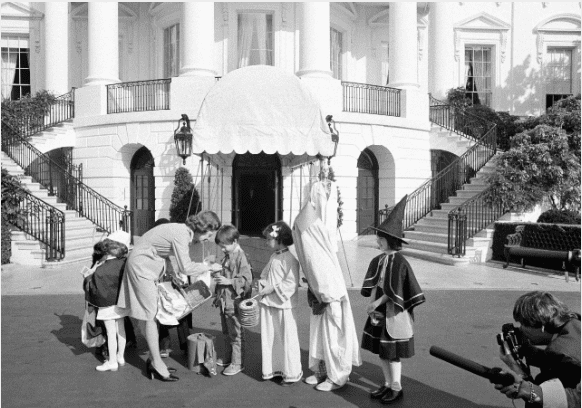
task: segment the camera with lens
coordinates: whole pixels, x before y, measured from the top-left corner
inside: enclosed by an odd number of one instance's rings
[[[530,373],[529,366],[524,361],[521,351],[524,339],[520,329],[516,327],[511,323],[503,324],[501,333],[497,334],[497,342],[500,347],[502,352],[505,353],[508,351],[523,372],[529,377]]]

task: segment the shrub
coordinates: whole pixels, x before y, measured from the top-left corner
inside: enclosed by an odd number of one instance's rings
[[[11,252],[11,236],[10,231],[12,226],[19,227],[23,225],[25,215],[19,206],[21,199],[17,191],[25,189],[21,184],[19,179],[9,174],[5,168],[1,168],[1,188],[2,222],[1,226],[2,230],[1,239],[1,263],[5,264],[10,262]]]
[[[192,177],[188,169],[181,167],[175,172],[174,189],[172,193],[170,211],[170,222],[184,223],[188,216],[198,213],[199,209],[199,194],[193,183]]]
[[[552,210],[546,211],[540,215],[537,221],[539,223],[547,223],[566,224],[570,224],[581,225],[581,214],[575,211],[550,209]]]

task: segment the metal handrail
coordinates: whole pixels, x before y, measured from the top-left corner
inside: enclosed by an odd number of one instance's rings
[[[343,95],[343,111],[350,112],[373,114],[401,117],[401,91],[400,89],[361,83],[350,82],[342,81]]]
[[[26,100],[10,101],[10,109],[18,112],[19,121],[12,125],[18,127],[22,136],[26,138],[66,121],[74,118],[74,97],[76,88],[72,88],[70,92],[59,96],[53,101],[47,109],[44,115],[40,116],[36,113],[28,114],[23,113],[27,104],[32,103]],[[3,108],[7,107],[3,102]]]
[[[26,190],[19,188],[17,193],[19,200],[18,206],[23,216],[20,223],[16,227],[37,240],[45,246],[45,259],[48,261],[57,261],[63,259],[65,255],[65,213],[50,204],[36,197]]]
[[[479,141],[484,134],[490,129],[493,123],[479,116],[456,107],[450,105],[443,101],[437,99],[429,94],[429,115],[430,121],[444,128],[454,132],[472,141]]]
[[[88,219],[103,230],[110,233],[120,228],[129,233],[129,219],[131,212],[127,210],[127,205],[123,209],[88,186],[48,156],[42,153],[26,140],[12,126],[2,119],[2,150],[24,170],[26,175],[30,176],[49,191],[49,195],[53,195],[66,204],[68,210],[75,210],[79,215]]]
[[[499,203],[495,204],[486,201],[485,199],[489,192],[490,188],[485,190],[449,212],[448,217],[448,253],[454,256],[460,257],[466,255],[466,241],[493,222],[508,211],[507,206]]]
[[[107,85],[107,114],[118,113],[135,112],[165,110],[169,110],[170,100],[170,88],[171,78],[142,81],[135,81],[112,84]]]

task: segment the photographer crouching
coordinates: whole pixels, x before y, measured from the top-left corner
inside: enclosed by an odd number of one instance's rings
[[[580,407],[581,391],[580,383],[581,375],[580,357],[581,353],[580,328],[580,314],[570,312],[566,306],[551,293],[538,291],[534,291],[523,295],[516,301],[513,312],[514,320],[521,324],[520,329],[509,324],[503,325],[503,333],[497,337],[501,347],[501,359],[510,368],[502,370],[514,376],[514,384],[506,386],[497,383],[494,387],[511,399],[524,399],[527,408],[562,408]],[[530,375],[529,366],[539,367],[540,373],[533,379]],[[544,350],[536,346],[546,346]]]

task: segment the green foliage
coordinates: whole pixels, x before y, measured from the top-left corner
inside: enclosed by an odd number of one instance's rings
[[[20,209],[19,205],[22,200],[18,192],[24,189],[19,179],[9,174],[5,168],[1,168],[1,191],[2,225],[2,232],[1,236],[2,240],[2,264],[10,263],[11,253],[11,236],[10,234],[11,226],[21,227],[25,220],[25,212]]]
[[[531,210],[537,204],[547,200],[552,208],[560,210],[567,209],[578,211],[580,207],[580,153],[570,150],[569,136],[563,129],[546,125],[538,125],[533,129],[522,132],[511,138],[509,150],[500,154],[497,159],[496,171],[488,180],[492,188],[487,200],[492,203],[501,204],[513,211],[524,211]]]
[[[337,215],[337,228],[341,227],[342,224],[343,226],[343,202],[341,198],[341,192],[339,188],[339,186],[337,186],[337,200],[338,204]],[[332,167],[329,167],[328,179],[331,181],[335,182],[336,181],[335,176],[335,174]]]
[[[581,216],[579,212],[567,210],[559,210],[553,209],[543,212],[539,217],[537,221],[539,223],[547,223],[568,224],[572,224],[581,225]]]
[[[49,113],[52,105],[56,102],[57,98],[55,95],[45,90],[37,92],[34,96],[27,95],[16,101],[4,100],[1,105],[2,110],[1,115],[2,121],[16,129],[20,129],[24,126],[29,126],[33,128],[38,126],[42,126],[44,121],[44,116]]]
[[[175,172],[174,187],[171,198],[170,215],[170,221],[173,222],[183,223],[187,218],[190,215],[196,214],[199,210],[199,194],[193,183],[192,177],[188,169],[181,167]]]
[[[459,87],[457,88],[452,88],[447,91],[447,103],[452,106],[457,108],[464,109],[468,108],[468,107],[472,106],[472,102],[470,98],[466,97],[466,91],[464,87]]]

